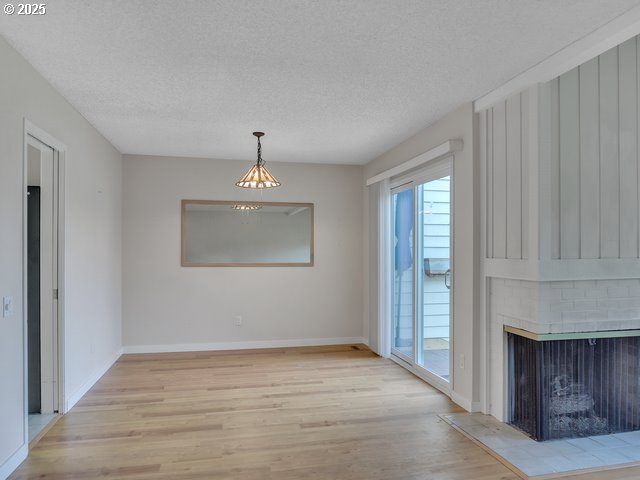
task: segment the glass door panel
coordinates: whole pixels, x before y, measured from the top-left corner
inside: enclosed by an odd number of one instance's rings
[[[409,188],[398,192],[392,192],[392,259],[393,287],[392,314],[393,318],[392,325],[392,353],[399,356],[414,360],[414,271],[413,267],[414,261],[414,196],[413,189]]]
[[[451,287],[451,264],[450,259],[451,225],[450,219],[451,185],[450,176],[444,176],[416,186],[417,211],[416,232],[417,255],[416,310],[417,321],[416,338],[417,364],[439,377],[448,381],[450,373],[450,309]]]

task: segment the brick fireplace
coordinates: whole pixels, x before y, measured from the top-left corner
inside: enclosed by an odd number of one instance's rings
[[[640,279],[555,281],[545,282],[491,278],[490,283],[491,358],[490,362],[491,412],[502,421],[513,424],[538,440],[594,435],[640,429],[640,336]]]

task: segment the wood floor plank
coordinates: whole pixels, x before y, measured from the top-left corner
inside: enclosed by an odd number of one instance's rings
[[[378,357],[363,346],[333,346],[243,351],[124,355],[70,412],[61,418],[31,451],[29,457],[10,478],[14,480],[31,479],[129,479],[328,480],[378,480],[423,479],[461,480],[518,479],[511,471],[439,418],[441,413],[462,411],[450,399],[389,360]]]

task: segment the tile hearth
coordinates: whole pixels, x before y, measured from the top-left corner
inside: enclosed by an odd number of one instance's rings
[[[480,443],[506,464],[528,477],[532,477],[570,472],[585,469],[609,469],[615,466],[626,466],[640,463],[640,431],[629,432],[598,436],[537,442],[518,430],[501,422],[489,415],[461,413],[440,415],[442,419],[467,436]]]

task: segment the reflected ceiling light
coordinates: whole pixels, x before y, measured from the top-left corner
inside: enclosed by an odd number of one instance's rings
[[[244,188],[262,189],[265,188],[277,187],[281,185],[275,177],[266,169],[264,161],[261,156],[261,146],[260,137],[264,136],[264,132],[253,132],[253,135],[257,137],[257,161],[237,183],[236,181],[236,186]]]
[[[258,210],[262,208],[262,205],[256,204],[235,204],[230,207],[235,210],[248,211],[253,211]]]

